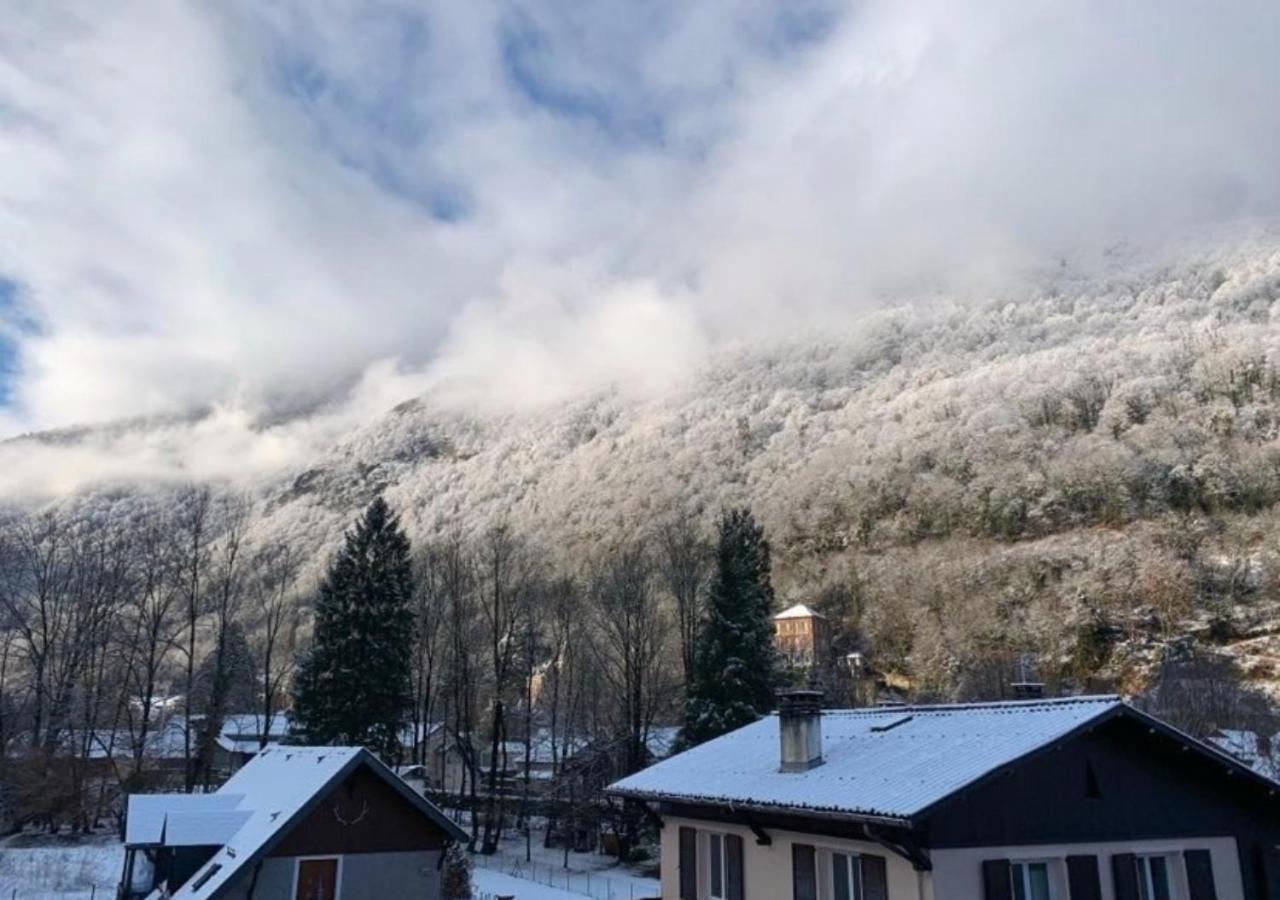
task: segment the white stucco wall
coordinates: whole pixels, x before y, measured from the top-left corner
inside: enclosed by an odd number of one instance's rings
[[[661,835],[661,888],[663,900],[679,900],[679,828],[691,827],[699,831],[699,896],[707,897],[705,873],[705,834],[713,831],[739,835],[743,839],[745,900],[789,900],[793,895],[792,870],[792,843],[800,843],[840,851],[875,854],[886,858],[890,900],[979,900],[984,894],[982,862],[989,859],[1053,861],[1054,897],[1067,900],[1065,858],[1070,855],[1092,855],[1098,858],[1103,900],[1114,900],[1110,857],[1117,853],[1170,854],[1176,860],[1171,868],[1175,900],[1187,900],[1185,870],[1180,859],[1183,849],[1205,849],[1211,853],[1218,900],[1242,900],[1244,895],[1237,847],[1234,838],[1222,837],[1129,842],[1089,843],[933,850],[929,854],[933,867],[931,873],[917,873],[908,861],[875,843],[844,840],[766,828],[773,841],[770,846],[759,846],[750,828],[667,816]]]
[[[1236,841],[1229,837],[1204,838],[1149,841],[976,848],[930,851],[936,900],[972,900],[983,896],[982,861],[990,859],[1028,860],[1063,860],[1070,855],[1093,855],[1098,857],[1101,876],[1102,900],[1114,900],[1111,856],[1120,853],[1151,854],[1177,854],[1177,860],[1170,870],[1176,900],[1187,898],[1186,875],[1180,854],[1185,849],[1205,849],[1211,852],[1215,883],[1219,900],[1243,900],[1242,878]],[[1067,898],[1065,864],[1051,866],[1051,875],[1056,881],[1054,897]]]
[[[789,900],[793,894],[792,869],[792,843],[800,843],[843,852],[873,854],[885,858],[890,900],[933,900],[928,886],[907,860],[890,852],[879,844],[822,837],[795,832],[766,829],[773,842],[768,846],[757,845],[755,834],[747,827],[665,816],[661,839],[661,883],[663,900],[679,900],[679,828],[692,827],[701,833],[716,832],[739,835],[743,840],[744,892],[745,900]],[[705,853],[700,839],[700,897],[708,895],[705,880]]]

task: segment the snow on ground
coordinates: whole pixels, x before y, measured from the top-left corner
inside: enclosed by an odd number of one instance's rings
[[[497,897],[511,896],[518,900],[582,900],[583,895],[539,884],[493,871],[476,869],[473,874],[473,897],[477,900],[492,900]]]
[[[473,882],[475,900],[487,900],[510,895],[519,900],[583,900],[584,896],[604,900],[642,900],[659,896],[658,880],[635,875],[611,866],[612,859],[595,854],[570,854],[570,869],[563,869],[561,850],[544,850],[535,838],[533,863],[524,862],[523,843],[509,842],[495,858],[475,857]],[[114,895],[123,859],[120,843],[102,840],[51,846],[17,846],[0,844],[0,900],[110,900]]]
[[[113,841],[100,841],[58,846],[20,847],[0,844],[0,900],[109,900],[114,897],[123,859],[121,845]]]

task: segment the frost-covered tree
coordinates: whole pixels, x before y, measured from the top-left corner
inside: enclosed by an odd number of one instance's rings
[[[680,744],[690,747],[751,722],[772,709],[775,679],[775,656],[771,618],[773,599],[769,543],[748,509],[737,509],[724,512],[720,522],[714,574],[707,598],[707,616],[697,640],[693,674],[688,686],[685,721]]]
[[[345,545],[331,565],[317,597],[314,645],[301,663],[294,690],[294,724],[297,739],[314,744],[360,744],[389,758],[399,751],[398,737],[410,709],[413,624],[410,546],[397,517],[382,498],[376,498],[345,538]]]

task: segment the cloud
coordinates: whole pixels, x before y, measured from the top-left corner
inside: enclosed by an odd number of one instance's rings
[[[516,0],[427,5],[391,0],[249,3],[22,4],[7,5],[0,44],[0,262],[5,340],[15,348],[0,426],[12,431],[211,408],[232,437],[259,419],[339,395],[343,422],[374,414],[414,391],[436,388],[465,403],[523,409],[606,384],[662,391],[720,342],[837,321],[881,299],[999,287],[1062,258],[1087,258],[1118,242],[1146,245],[1232,221],[1275,217],[1280,194],[1280,9],[1266,0],[1231,3],[869,2],[578,4]],[[328,426],[264,455],[262,465],[303,455]],[[186,466],[188,449],[176,438],[161,454]]]

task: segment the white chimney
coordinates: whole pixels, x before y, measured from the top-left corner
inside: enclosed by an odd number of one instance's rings
[[[820,689],[803,689],[779,692],[779,720],[781,772],[806,771],[822,763],[821,711],[824,694]]]

